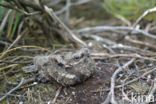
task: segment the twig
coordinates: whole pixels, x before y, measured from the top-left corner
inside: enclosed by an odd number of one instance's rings
[[[155,12],[156,12],[156,7],[148,9],[136,20],[136,21],[133,26],[133,27],[137,27],[135,26],[146,16],[150,13]]]
[[[156,77],[154,80],[154,84],[150,92],[149,93],[148,97],[146,98],[148,98],[148,102],[145,103],[148,104],[149,104],[152,99],[152,97],[156,91]],[[153,99],[154,101],[154,98]]]
[[[89,33],[87,32],[92,33],[96,33],[107,32],[111,32],[120,33],[124,35],[126,34],[121,31],[126,31],[127,32],[126,35],[129,31],[129,33],[134,34],[141,34],[147,37],[154,39],[156,39],[156,35],[152,34],[149,33],[143,30],[134,28],[133,27],[119,26],[98,26],[94,27],[89,27],[77,30],[76,32],[78,32],[80,34]]]
[[[9,95],[15,91],[20,87],[21,87],[22,83],[23,85],[24,79],[25,78],[22,78],[19,84],[8,92],[2,97],[0,98],[0,102],[3,100]]]
[[[47,5],[51,6],[59,4],[62,0],[51,0],[51,2],[47,4]]]
[[[121,72],[131,64],[134,62],[135,58],[132,59],[125,64],[124,64],[124,66],[120,67],[113,74],[111,78],[111,88],[110,88],[110,91],[109,93],[108,96],[110,96],[111,95],[110,101],[112,104],[118,104],[117,101],[115,99],[114,89],[115,89],[115,80],[116,80],[117,75]],[[105,102],[101,104],[106,104]],[[108,104],[108,103],[107,104]]]
[[[112,95],[111,92],[109,92],[104,102],[101,103],[104,104],[109,104],[110,103],[111,95]]]
[[[84,4],[91,1],[92,0],[77,0],[77,2],[73,3],[70,4],[74,6],[76,5],[79,5]]]
[[[1,53],[0,54],[0,59],[2,59],[6,54],[10,52],[15,51],[22,48],[35,48],[45,51],[50,52],[50,50],[42,47],[36,46],[18,46],[20,47],[16,47],[8,50]]]
[[[52,18],[53,18],[58,21],[69,34],[72,38],[74,40],[70,40],[73,42],[77,42],[84,46],[87,46],[87,44],[83,41],[78,38],[65,24],[57,17],[53,10],[54,9],[49,8],[46,6],[44,6],[45,10],[51,17]]]
[[[16,44],[17,44],[20,39],[26,34],[27,30],[26,28],[22,33],[18,35],[16,39],[14,40],[12,44],[10,44],[10,45],[5,51],[9,50],[10,49]]]
[[[20,64],[10,64],[12,65],[8,65],[4,67],[0,67],[0,72],[5,70],[6,69],[14,67],[16,67]]]
[[[56,100],[58,97],[63,87],[62,85],[61,87],[58,88],[60,89],[58,89],[54,98],[52,102],[52,104],[55,104]]]
[[[71,5],[70,7],[71,3],[71,0],[66,0],[66,8],[67,6],[66,10],[64,22],[67,24],[69,24],[70,13],[70,9]]]
[[[72,95],[71,94],[63,104],[67,104],[70,99]]]
[[[0,6],[2,6],[6,8],[12,9],[22,13],[28,16],[31,15],[35,15],[41,13],[37,11],[38,12],[35,12],[29,13],[21,9],[20,9],[13,5],[7,2],[3,2],[5,3],[0,3]],[[32,5],[32,8],[34,6],[35,9],[36,6],[35,5]],[[38,9],[40,8],[38,7],[37,7]],[[25,5],[27,5],[26,3]],[[23,1],[24,3],[24,0]]]
[[[124,86],[128,85],[137,81],[141,78],[143,78],[148,75],[154,72],[155,70],[156,72],[156,68],[152,69],[144,73],[140,76],[136,78],[124,83]],[[114,89],[121,88],[123,87],[123,85],[118,85],[114,87],[116,88]],[[110,89],[103,89],[105,90],[100,90],[101,91],[110,91]],[[91,91],[94,92],[99,92],[99,90],[98,91]]]
[[[132,43],[141,45],[154,49],[156,49],[156,46],[151,44],[144,41],[144,42],[130,38],[131,37],[127,36],[124,38],[130,42],[132,42]]]
[[[156,68],[153,69],[148,71],[144,73],[140,76],[132,80],[125,83],[124,85],[128,85],[134,82],[135,82],[141,78],[142,78],[146,76],[155,71],[156,71]],[[121,88],[122,86],[123,85],[119,85],[114,88]]]
[[[7,20],[9,16],[12,11],[13,10],[8,10],[8,11],[5,16],[0,26],[0,32],[2,32],[6,24]]]
[[[122,16],[118,14],[114,14],[115,16],[116,17],[126,24],[126,25],[131,26],[131,22],[129,20]]]
[[[156,61],[156,59],[148,57],[145,57],[138,54],[115,54],[101,53],[91,53],[91,55],[93,58],[94,59],[103,59],[105,57],[113,58],[122,57],[137,58],[138,58],[146,60]]]
[[[139,51],[139,54],[146,55],[151,55],[149,56],[153,55],[156,55],[156,53],[148,50],[144,50],[137,47],[127,45],[121,44],[116,44],[109,46],[111,49],[119,49],[131,51],[135,52],[135,50],[137,54]]]
[[[11,44],[5,41],[0,40],[0,44],[7,46],[8,46],[10,45]]]
[[[70,7],[79,5],[84,4],[91,1],[92,0],[78,0],[78,1],[74,3],[70,3],[70,5],[68,5],[64,6],[61,10],[55,12],[57,16],[58,15],[59,15],[65,12],[66,12],[69,7],[72,8]]]
[[[97,35],[90,35],[90,37],[99,42],[101,42],[108,45],[113,45],[117,44],[117,43],[108,39],[101,37]]]
[[[131,101],[128,97],[128,95],[124,92],[125,82],[127,79],[128,78],[124,79],[123,84],[122,82],[122,87],[121,91],[123,96],[122,100],[125,100],[129,102]]]

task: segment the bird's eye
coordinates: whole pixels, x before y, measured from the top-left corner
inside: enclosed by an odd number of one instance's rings
[[[64,65],[62,63],[58,63],[58,66],[63,67]]]
[[[76,60],[80,59],[80,57],[78,56],[74,56],[75,61]]]

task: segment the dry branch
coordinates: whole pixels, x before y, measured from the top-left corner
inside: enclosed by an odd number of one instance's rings
[[[109,103],[107,98],[106,101],[105,101],[101,104],[109,104],[110,101],[112,104],[118,104],[116,100],[115,99],[114,88],[115,90],[115,81],[117,77],[117,75],[130,65],[135,61],[135,58],[132,59],[126,63],[122,66],[117,69],[113,74],[111,78],[111,84],[110,91],[108,95],[110,97],[109,101],[110,99]]]
[[[156,39],[156,35],[152,34],[140,29],[132,28],[134,27],[119,26],[98,26],[94,27],[88,27],[81,29],[77,30],[76,32],[77,32],[82,35],[82,34],[89,33],[95,33],[108,32],[112,32],[119,33],[125,35],[127,35],[129,33],[134,35],[139,34],[141,34],[147,37],[154,39]],[[126,32],[128,33],[125,33]]]
[[[0,98],[0,102],[5,99],[8,95],[12,93],[18,89],[23,85],[24,79],[22,78],[19,84],[8,92],[2,97]]]

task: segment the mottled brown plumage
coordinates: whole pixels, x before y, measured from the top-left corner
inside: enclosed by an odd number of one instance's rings
[[[66,86],[67,85],[74,85],[81,82],[85,80],[92,75],[95,69],[95,64],[93,60],[91,59],[89,50],[87,48],[83,48],[77,51],[67,52],[62,52],[58,54],[53,54],[45,56],[38,56],[34,58],[34,63],[35,67],[38,71],[39,74],[41,78],[40,79],[44,78],[45,79],[49,80],[52,78],[56,80],[59,83]]]

